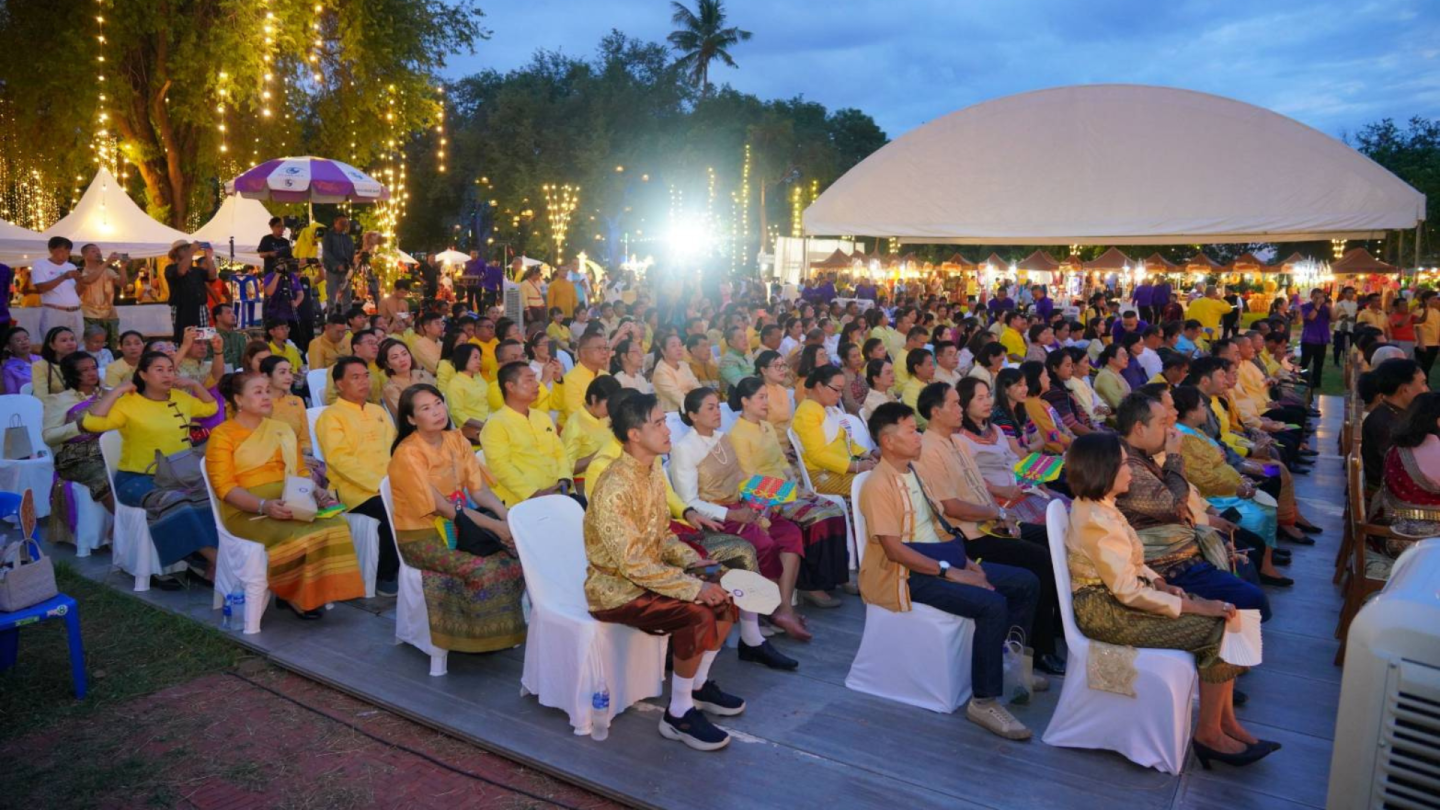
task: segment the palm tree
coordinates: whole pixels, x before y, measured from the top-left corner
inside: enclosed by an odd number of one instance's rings
[[[672,22],[678,28],[668,35],[668,41],[680,54],[676,64],[687,71],[700,88],[702,98],[709,94],[708,68],[711,62],[718,59],[731,68],[738,67],[727,50],[742,41],[750,40],[753,33],[734,27],[725,27],[726,15],[722,0],[697,0],[697,11],[693,12],[680,2],[672,2]]]

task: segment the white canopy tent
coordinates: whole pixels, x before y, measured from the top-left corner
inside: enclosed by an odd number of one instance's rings
[[[1344,143],[1278,113],[1233,100],[1187,90],[1135,85],[1090,85],[1028,92],[974,105],[931,122],[896,139],[844,174],[803,213],[806,234],[888,236],[912,243],[995,244],[1146,244],[1267,242],[1378,238],[1388,229],[1414,229],[1425,217],[1425,196]]]
[[[470,258],[468,254],[460,252],[452,248],[436,254],[436,258],[443,264],[447,265],[462,264],[468,262]]]
[[[166,255],[175,240],[188,240],[188,236],[151,218],[131,199],[109,171],[102,167],[73,210],[65,217],[39,234],[45,239],[58,235],[69,238],[77,251],[86,243],[95,243],[107,254],[112,251],[129,254],[133,258],[145,258]]]
[[[218,259],[230,259],[230,239],[234,237],[234,258],[236,262],[253,265],[261,265],[263,260],[257,255],[259,241],[270,232],[269,223],[272,215],[259,200],[232,195],[226,198],[214,216],[204,225],[190,236],[191,240],[211,243]]]
[[[46,248],[47,238],[4,220],[0,220],[0,262],[17,266],[26,266],[36,259],[45,257],[49,254]]]

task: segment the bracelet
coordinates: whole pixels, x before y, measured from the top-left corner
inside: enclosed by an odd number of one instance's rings
[[[265,508],[267,503],[267,499],[260,499],[258,514],[265,514]]]

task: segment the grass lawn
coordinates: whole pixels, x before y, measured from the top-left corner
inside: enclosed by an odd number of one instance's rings
[[[0,674],[0,741],[34,731],[59,720],[85,717],[103,708],[211,673],[232,668],[250,655],[215,629],[154,608],[133,597],[86,579],[61,562],[55,564],[58,589],[74,598],[79,608],[89,678],[87,699],[78,702],[73,695],[64,622],[52,621],[21,629],[17,665]]]

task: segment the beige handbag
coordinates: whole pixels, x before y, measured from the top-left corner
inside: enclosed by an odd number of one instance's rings
[[[315,484],[312,478],[297,476],[287,476],[281,500],[286,508],[292,512],[292,519],[304,522],[313,522],[316,518],[318,507],[315,497]]]
[[[21,540],[7,544],[0,552],[0,612],[14,612],[34,605],[56,596],[58,592],[51,559],[43,554],[38,543],[33,538],[36,518],[32,491],[27,489],[22,496],[19,515],[23,536]]]

